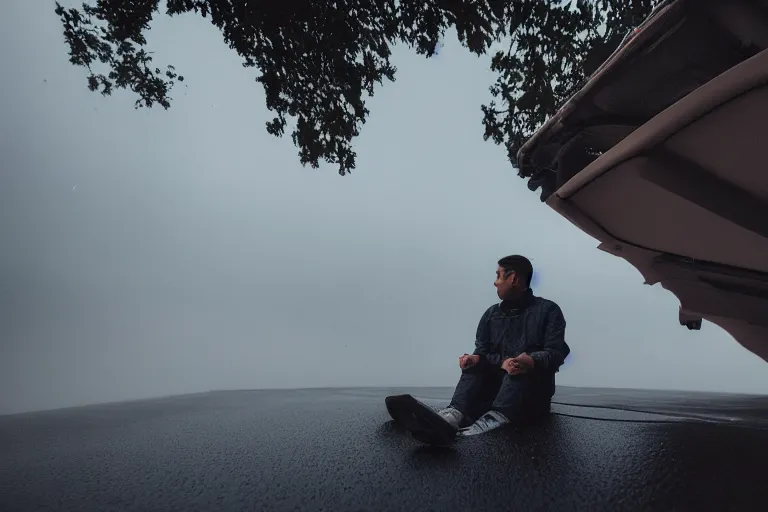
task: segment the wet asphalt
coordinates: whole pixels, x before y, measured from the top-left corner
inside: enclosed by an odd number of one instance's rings
[[[562,389],[555,398],[570,405],[552,405],[556,415],[533,427],[502,430],[463,440],[450,449],[425,448],[390,422],[382,399],[388,394],[408,392],[438,406],[450,396],[450,389],[338,389],[279,391],[227,391],[0,417],[0,512],[53,510],[87,512],[128,511],[401,511],[544,510],[563,511],[680,510],[768,510],[768,431],[760,421],[734,421],[734,411],[754,411],[766,405],[766,399],[677,395],[665,398],[650,391],[640,397],[616,393],[600,402],[601,391]],[[647,412],[606,410],[605,403],[633,406]],[[709,415],[718,422],[699,421]],[[763,409],[752,417],[765,417]]]

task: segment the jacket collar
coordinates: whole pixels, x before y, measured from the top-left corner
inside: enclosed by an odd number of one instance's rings
[[[513,299],[506,299],[500,302],[500,307],[502,311],[508,311],[524,309],[525,308],[532,303],[534,297],[531,289],[529,287],[524,294],[517,298]]]

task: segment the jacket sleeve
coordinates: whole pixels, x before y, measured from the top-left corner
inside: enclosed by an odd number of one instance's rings
[[[489,307],[481,318],[476,332],[475,349],[473,354],[478,355],[488,363],[495,366],[500,366],[501,362],[501,354],[495,352],[492,344],[490,328],[490,318],[494,307]]]
[[[558,305],[553,303],[546,315],[544,334],[543,349],[528,354],[533,358],[535,369],[542,369],[550,371],[557,371],[569,354],[570,349],[565,340],[565,332],[566,322],[561,309]]]

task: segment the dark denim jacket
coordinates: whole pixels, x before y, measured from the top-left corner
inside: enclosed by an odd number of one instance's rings
[[[477,329],[475,354],[481,355],[489,363],[494,366],[500,366],[504,359],[517,356],[524,352],[529,354],[535,361],[535,373],[544,372],[554,374],[559,368],[570,353],[570,349],[564,338],[566,322],[560,307],[552,301],[536,296],[529,290],[526,296],[512,304],[507,301],[491,306],[483,315]]]

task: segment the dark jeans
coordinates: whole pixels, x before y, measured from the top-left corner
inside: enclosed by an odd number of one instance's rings
[[[516,423],[534,419],[549,412],[551,399],[554,393],[554,375],[549,373],[540,373],[532,372],[526,375],[512,376],[502,369],[482,363],[463,371],[450,405],[463,413],[465,417],[464,424],[470,424],[490,410],[498,411],[511,421]]]

